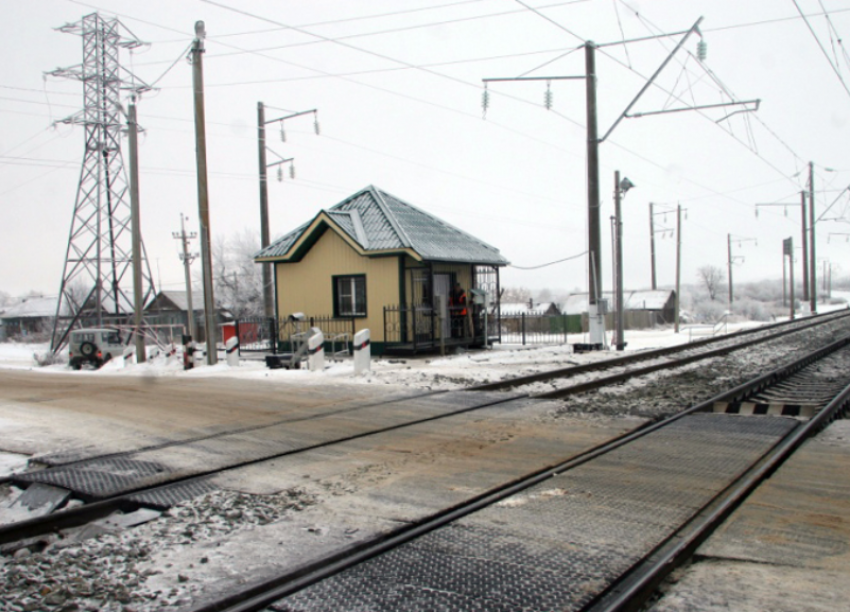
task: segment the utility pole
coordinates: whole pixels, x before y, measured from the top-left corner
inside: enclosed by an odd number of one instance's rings
[[[140,217],[139,184],[138,147],[137,138],[138,130],[135,101],[135,95],[128,107],[128,128],[129,150],[131,211],[134,302],[134,335],[136,355],[136,363],[146,363],[145,341],[142,331],[142,311],[143,305],[142,272],[141,236]]]
[[[676,266],[676,285],[675,308],[675,316],[674,332],[678,334],[680,329],[680,290],[681,268],[681,214],[682,210],[681,205],[677,205],[677,229],[676,233],[677,237]]]
[[[261,234],[261,249],[265,249],[270,243],[270,239],[266,154],[265,119],[265,112],[263,102],[257,102],[258,122],[258,146],[259,168],[260,212]],[[265,317],[274,317],[273,292],[271,288],[271,263],[262,263],[263,300]]]
[[[627,178],[620,179],[620,172],[615,170],[615,185],[614,196],[615,204],[614,231],[615,253],[616,285],[616,338],[615,342],[616,350],[623,351],[625,346],[624,331],[624,306],[623,283],[623,264],[622,229],[621,200],[629,189],[635,185]]]
[[[787,267],[786,258],[785,254],[783,249],[783,280],[782,294],[783,306],[787,306]],[[784,250],[784,242],[783,244],[783,248]]]
[[[732,267],[736,260],[740,260],[743,261],[743,256],[732,257],[732,243],[733,239],[731,234],[727,234],[728,273],[729,289],[728,288],[729,300],[729,306],[731,310],[733,299],[733,280]],[[757,239],[753,238],[735,238],[734,240],[738,242],[740,247],[740,243],[752,241],[757,243]]]
[[[630,114],[631,110],[692,34],[699,31],[700,17],[688,31],[677,33],[684,35],[679,42],[602,137],[598,136],[597,116],[595,48],[625,44],[637,41],[621,41],[598,45],[590,40],[585,43],[585,74],[580,76],[562,77],[537,76],[506,78],[483,78],[485,86],[482,98],[485,114],[489,103],[487,83],[498,81],[550,81],[566,79],[585,79],[586,88],[587,148],[588,253],[589,257],[588,274],[590,345],[605,346],[604,311],[602,304],[602,275],[599,182],[599,147],[625,118],[635,118],[644,116],[731,106],[745,106],[740,112],[753,112],[758,110],[759,100],[737,101],[680,108],[665,109],[657,111]],[[551,106],[551,98],[547,93],[546,100],[547,109]]]
[[[791,236],[783,241],[783,270],[784,268],[785,257],[788,257],[789,261],[790,275],[790,316],[791,320],[795,320],[795,308],[794,285],[794,266],[793,255],[794,251],[793,246],[793,240]]]
[[[651,201],[649,204],[650,230],[651,246],[651,286],[652,290],[657,290],[656,271],[655,235],[654,225],[653,204]]]
[[[803,255],[803,301],[809,301],[809,285],[808,280],[809,276],[808,261],[808,227],[806,201],[806,191],[800,191],[801,199],[800,205],[801,207],[801,224],[802,230],[801,234]],[[758,216],[758,208],[765,207],[785,207],[787,217],[787,207],[795,205],[781,202],[776,202],[772,203],[756,203],[756,216]]]
[[[285,120],[309,114],[313,114],[315,134],[319,135],[319,126],[317,118],[317,109],[299,112],[269,120],[265,120],[265,105],[261,102],[257,102],[258,123],[258,149],[261,229],[261,248],[265,249],[270,243],[267,172],[269,168],[287,163],[290,163],[290,176],[294,178],[293,158],[284,158],[276,154],[281,159],[270,164],[267,163],[267,157],[266,132],[265,126],[272,123],[281,123],[281,138],[285,141],[285,133],[282,126]],[[264,312],[266,317],[273,317],[275,312],[274,305],[274,295],[272,278],[272,263],[262,263],[262,272]],[[279,167],[278,179],[282,180],[282,172]]]
[[[199,213],[204,304],[205,338],[207,349],[207,364],[211,366],[217,364],[217,336],[215,324],[215,304],[213,290],[210,225],[207,176],[203,72],[202,60],[204,49],[205,30],[203,21],[196,21],[195,26],[196,37],[193,42],[192,51],[194,106],[196,145],[197,183]]]
[[[599,146],[597,116],[595,50],[595,44],[591,41],[586,41],[585,48],[586,118],[587,122],[587,175],[589,280],[588,286],[589,296],[589,332],[591,345],[605,345],[604,312],[602,306],[602,274],[599,181]]]
[[[655,235],[661,233],[663,238],[669,231],[672,237],[672,230],[666,227],[656,229],[655,224],[655,216],[664,215],[665,219],[668,212],[673,212],[673,210],[665,206],[665,209],[659,212],[655,212],[655,203],[649,202],[650,220],[651,257],[651,278],[653,290],[657,289],[656,260],[656,254]]]
[[[806,210],[806,192],[801,190],[802,228],[803,273],[803,301],[809,301],[809,283],[808,260],[808,226]]]
[[[730,310],[732,305],[733,299],[733,278],[732,267],[733,259],[732,261],[731,238],[731,234],[727,234],[727,258],[728,280],[728,299]]]
[[[810,246],[810,264],[811,268],[810,279],[811,286],[810,291],[810,306],[812,315],[817,314],[817,293],[816,270],[816,246],[815,215],[814,182],[813,162],[809,162],[809,223],[811,235]]]
[[[181,240],[182,252],[180,256],[184,266],[184,272],[187,296],[187,328],[188,335],[192,340],[196,340],[193,300],[190,268],[191,264],[198,255],[197,253],[189,253],[189,240],[197,238],[197,234],[194,232],[187,234],[185,230],[183,213],[180,214],[181,229],[179,233],[173,231],[173,238]]]

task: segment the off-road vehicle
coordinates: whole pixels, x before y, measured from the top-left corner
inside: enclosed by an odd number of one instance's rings
[[[73,369],[79,370],[84,363],[92,364],[95,368],[99,368],[112,358],[122,356],[124,347],[119,330],[110,328],[90,328],[71,331],[69,346],[69,363]]]

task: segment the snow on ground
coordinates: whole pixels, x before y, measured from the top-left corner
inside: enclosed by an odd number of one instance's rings
[[[182,377],[190,378],[223,377],[258,380],[279,384],[330,385],[380,384],[435,389],[446,389],[501,380],[506,378],[610,358],[616,355],[612,350],[579,354],[573,353],[571,344],[588,342],[587,335],[577,334],[568,336],[568,344],[529,346],[498,344],[489,350],[477,350],[444,356],[382,357],[373,359],[371,372],[355,377],[352,358],[328,359],[322,372],[302,370],[268,370],[259,355],[243,355],[238,367],[227,366],[222,352],[216,366],[199,365],[190,370],[183,370],[180,346],[174,355],[159,354],[143,364],[130,363],[125,365],[123,359],[116,359],[106,364],[99,370],[85,369],[75,372],[65,364],[38,366],[38,357],[48,354],[48,344],[0,343],[0,368],[28,370],[86,376]],[[699,325],[693,326],[683,325],[678,335],[672,327],[643,330],[626,330],[626,353],[682,344],[711,335],[711,326]],[[761,325],[757,322],[739,322],[717,327],[720,333],[728,333]],[[820,306],[821,312],[848,307],[845,303]],[[850,301],[850,292],[833,292],[834,297]]]

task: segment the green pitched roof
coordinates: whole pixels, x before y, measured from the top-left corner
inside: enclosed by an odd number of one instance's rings
[[[283,236],[255,255],[255,259],[291,259],[290,250],[308,230],[319,216],[325,215],[354,242],[370,254],[378,254],[382,251],[411,249],[426,261],[436,261],[498,265],[507,265],[508,261],[492,246],[476,238],[392,195],[373,186],[369,186],[329,209],[321,211],[314,219]]]

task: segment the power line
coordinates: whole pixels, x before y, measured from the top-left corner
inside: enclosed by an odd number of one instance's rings
[[[521,270],[534,270],[539,269],[560,263],[580,258],[586,255],[589,251],[585,251],[580,253],[566,258],[543,264],[534,266],[527,267],[517,266],[509,263],[509,267]]]
[[[793,183],[792,177],[759,153],[753,146],[749,146],[731,132],[723,130],[737,142],[746,148],[754,155],[779,174]],[[712,70],[700,62],[699,64],[725,95],[733,100],[737,97],[720,79]],[[758,115],[754,115],[756,120],[784,147],[792,154],[796,161],[801,162],[801,157],[762,120]],[[627,5],[624,0],[620,0],[622,4],[631,10],[650,32],[654,31],[661,32],[660,28],[644,16]],[[608,57],[617,63],[642,77],[646,78],[634,69],[625,65],[618,59],[606,53]],[[707,115],[701,111],[697,111],[700,116],[709,119]],[[662,86],[655,84],[661,91],[666,91]],[[678,58],[676,61],[686,69]],[[663,41],[659,40],[659,44],[664,45]],[[694,56],[688,52],[689,58]]]
[[[820,49],[824,55],[827,61],[841,83],[846,92],[850,97],[850,89],[839,71],[836,65],[834,65],[827,52],[824,48],[819,38],[815,32],[807,18],[800,8],[796,0],[792,0],[795,6],[802,17],[808,29],[816,41]]]
[[[368,32],[361,32],[333,37],[324,37],[303,29],[311,26],[291,26],[284,24],[279,24],[278,30],[290,30],[316,37],[318,40],[303,41],[254,49],[246,52],[265,52],[332,42],[333,43],[341,43],[346,40],[369,37],[448,25],[452,24],[513,15],[524,12],[520,9],[462,17],[419,24],[415,24]],[[559,2],[547,5],[541,8],[553,8],[587,1],[589,0],[573,0],[564,2]],[[230,56],[240,54],[247,51],[237,51],[230,53],[217,54],[213,57]],[[210,0],[201,0],[229,10],[233,8]],[[245,11],[244,15],[257,17]],[[358,46],[357,50],[367,52]]]
[[[446,61],[405,66],[405,65],[382,68],[378,68],[338,73],[320,72],[319,74],[290,77],[284,77],[220,83],[207,84],[206,87],[224,87],[309,80],[325,78],[339,78],[366,75],[417,69],[441,67],[498,60],[553,53],[559,53],[556,57],[528,72],[536,70],[563,58],[582,47],[575,47],[566,49],[562,48],[523,52]],[[188,86],[172,86],[165,89],[187,89],[192,87]],[[269,56],[260,55],[264,58],[283,62],[283,60]],[[296,66],[316,71],[315,69],[296,65]],[[215,55],[211,57],[221,57]]]
[[[426,11],[437,10],[457,6],[485,2],[491,0],[460,0],[460,1],[439,5],[433,5],[370,15],[363,15],[352,17],[301,24],[297,27],[314,27],[374,19]],[[276,27],[259,30],[255,30],[222,34],[207,37],[207,40],[213,40],[230,37],[235,37],[278,32],[287,28]],[[164,41],[157,41],[167,43],[179,41],[168,40]]]

